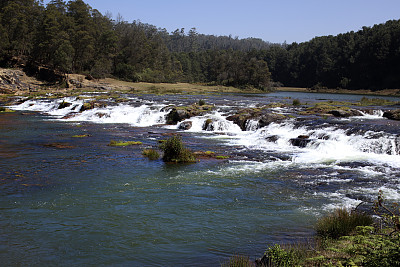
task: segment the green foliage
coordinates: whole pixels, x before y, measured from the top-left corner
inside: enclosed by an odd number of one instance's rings
[[[287,249],[287,250],[282,249],[281,246],[277,244],[273,246],[268,248],[267,252],[266,252],[269,263],[269,266],[290,267],[295,266],[298,261],[298,259],[294,250]]]
[[[198,105],[201,106],[207,105],[206,104],[205,100],[201,99],[198,101]]]
[[[348,235],[358,226],[363,226],[372,225],[373,221],[372,217],[368,215],[354,211],[350,212],[345,209],[337,209],[332,213],[325,217],[319,219],[316,225],[316,231],[318,236],[325,238],[332,238],[336,239],[342,236]]]
[[[142,151],[142,155],[143,155],[151,160],[158,160],[160,157],[159,152],[154,149],[146,149]]]
[[[398,47],[400,47],[400,20],[393,20],[371,27],[364,27],[357,32],[350,32],[333,36],[316,37],[307,42],[287,44],[273,44],[254,38],[240,39],[229,36],[216,36],[199,34],[194,27],[187,32],[183,29],[178,29],[171,33],[152,25],[134,21],[130,23],[120,20],[114,21],[100,13],[81,0],[62,1],[54,0],[43,6],[42,1],[32,0],[20,0],[18,1],[3,1],[0,5],[0,60],[17,57],[55,68],[62,72],[73,72],[90,73],[93,77],[102,78],[112,74],[121,79],[132,81],[163,82],[191,82],[239,87],[244,89],[253,88],[264,90],[270,90],[272,86],[271,80],[289,86],[323,88],[373,89],[398,88],[400,81],[399,71],[400,67]]]
[[[269,65],[273,80],[281,82],[286,86],[294,86],[311,88],[315,85],[315,89],[327,87],[332,88],[363,89],[369,89],[376,90],[389,88],[396,89],[400,81],[400,77],[396,73],[400,66],[398,59],[399,55],[397,49],[400,45],[400,33],[399,28],[400,20],[393,20],[371,27],[364,27],[357,32],[353,31],[335,36],[321,36],[300,44],[293,43],[285,47],[276,46],[264,52],[265,58]]]
[[[195,156],[191,151],[186,148],[185,147],[180,136],[174,136],[164,141],[160,146],[164,153],[163,157],[163,161],[167,162],[184,163],[191,163],[196,162],[196,160]]]
[[[293,106],[297,106],[301,105],[301,103],[299,99],[294,99],[292,103]]]

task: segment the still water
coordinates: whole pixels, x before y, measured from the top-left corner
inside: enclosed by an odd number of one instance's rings
[[[269,245],[306,239],[313,234],[313,225],[319,216],[338,207],[354,207],[362,201],[373,201],[381,189],[390,200],[400,200],[400,154],[398,123],[384,119],[379,114],[343,119],[314,117],[298,119],[288,116],[288,120],[261,128],[254,125],[243,131],[225,118],[234,110],[277,101],[292,103],[290,97],[299,99],[303,102],[321,99],[343,100],[343,96],[289,93],[276,93],[267,95],[246,96],[234,95],[206,96],[127,96],[129,102],[77,113],[84,100],[72,98],[53,100],[29,100],[13,107],[17,112],[0,115],[0,262],[5,266],[27,265],[32,266],[218,266],[232,254],[245,254],[253,258],[260,257]],[[186,145],[194,151],[212,151],[231,156],[230,160],[203,160],[195,164],[165,164],[161,160],[151,161],[141,155],[142,149],[158,146],[158,140],[166,139],[168,134],[180,132]],[[216,112],[190,119],[193,123],[192,129],[184,131],[175,126],[164,126],[167,105],[178,105],[197,102],[201,98],[220,107]],[[292,146],[289,140],[305,133],[316,141],[303,148]],[[144,142],[140,146],[120,147],[108,146],[110,140],[131,140]],[[204,121],[211,118],[214,125],[213,129],[203,130]],[[73,104],[63,109],[57,109],[62,100]],[[275,111],[289,115],[293,110],[287,108]],[[347,96],[352,101],[358,101],[362,96]],[[86,133],[87,138],[73,138]],[[379,111],[388,107],[372,107]]]

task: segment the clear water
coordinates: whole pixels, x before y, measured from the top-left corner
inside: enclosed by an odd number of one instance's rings
[[[181,104],[196,102],[201,96],[133,96],[130,103],[82,113],[67,119],[62,117],[78,108],[83,102],[71,99],[77,106],[62,111],[55,108],[60,100],[36,101],[13,107],[22,111],[0,115],[0,262],[5,266],[27,265],[32,266],[54,265],[61,266],[109,265],[124,266],[216,266],[233,254],[245,254],[253,258],[260,257],[269,245],[308,238],[313,232],[313,225],[318,216],[337,207],[353,207],[363,201],[373,201],[380,189],[392,200],[400,200],[400,158],[397,140],[399,125],[377,116],[346,119],[328,119],[309,118],[300,122],[292,120],[258,129],[254,127],[243,133],[224,119],[234,109],[262,104],[285,99],[287,93],[276,93],[271,95],[245,96],[232,95],[202,96],[209,103],[216,103],[220,108],[219,112],[191,119],[194,129],[182,131],[175,126],[162,125],[165,112],[162,108],[172,103]],[[230,160],[202,160],[196,164],[177,165],[148,160],[140,154],[143,148],[158,146],[158,140],[165,139],[165,133],[180,132],[186,144],[193,150],[209,150],[232,156]],[[287,140],[301,134],[309,134],[316,141],[304,148],[292,147]],[[108,147],[109,140],[129,140],[142,141],[143,145],[128,147]],[[337,98],[343,96],[306,94],[292,98],[308,99]],[[213,118],[216,128],[205,132],[199,126],[208,118]],[[46,146],[52,142],[72,146],[63,149]],[[271,135],[280,136],[277,142],[268,141]],[[88,138],[72,138],[81,134],[90,134]],[[100,118],[95,112],[108,113]],[[290,114],[290,109],[279,111]],[[327,135],[325,139],[317,138]]]

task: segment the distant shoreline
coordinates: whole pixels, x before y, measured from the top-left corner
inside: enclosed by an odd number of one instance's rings
[[[125,93],[148,94],[204,94],[227,93],[247,93],[251,94],[258,93],[269,93],[272,91],[264,91],[256,89],[245,89],[216,85],[210,85],[191,83],[156,83],[134,82],[123,81],[113,78],[108,78],[96,80],[94,79],[89,80],[84,75],[76,74],[68,74],[67,88],[56,85],[49,85],[44,82],[28,76],[20,69],[4,69],[0,68],[0,90],[0,96],[3,97],[12,95],[37,96],[41,96],[51,94],[56,94],[60,96],[65,96],[78,95],[82,93],[95,91],[107,93]],[[365,90],[331,89],[315,89],[295,87],[276,87],[273,91],[299,92],[316,93],[343,94],[352,94],[378,96],[400,96],[400,89],[386,89],[377,91]],[[3,81],[7,77],[13,81],[11,85],[9,80]]]
[[[318,93],[342,94],[352,94],[378,96],[400,96],[400,89],[387,89],[375,91],[362,89],[358,90],[340,89],[318,89],[314,90],[309,88],[291,87],[280,87],[275,89],[277,90],[275,91],[297,92]]]

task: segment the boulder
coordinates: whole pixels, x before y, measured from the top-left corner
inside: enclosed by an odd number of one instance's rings
[[[80,113],[81,112],[92,109],[97,108],[103,108],[107,106],[107,104],[105,103],[93,101],[92,101],[84,103],[81,107],[80,109]]]
[[[279,140],[279,136],[277,135],[272,135],[270,136],[269,136],[265,138],[268,142],[272,142],[275,143]]]
[[[186,121],[182,122],[179,126],[179,129],[184,130],[188,130],[192,128],[192,121]]]
[[[213,120],[211,119],[207,119],[204,123],[202,127],[202,130],[209,131],[213,131],[214,129],[213,124],[212,126]]]
[[[330,114],[336,117],[345,117],[358,116],[362,116],[362,113],[360,111],[353,109],[339,109],[335,110],[332,110],[327,113]]]
[[[58,109],[63,109],[72,105],[72,103],[67,102],[63,101],[58,107]]]
[[[227,120],[231,121],[238,125],[245,132],[247,129],[248,122],[252,120],[258,122],[258,128],[264,127],[274,122],[280,122],[286,119],[286,115],[279,114],[272,112],[270,112],[269,108],[249,108],[240,110],[235,114],[227,117]]]
[[[384,112],[383,117],[384,117],[391,120],[400,120],[400,109],[395,110],[389,111]]]
[[[305,135],[301,135],[296,138],[294,138],[290,139],[290,143],[294,146],[301,147],[299,148],[304,148],[313,140],[308,138],[310,137]]]
[[[178,123],[179,122],[192,117],[197,116],[203,115],[213,110],[215,106],[209,105],[203,105],[199,106],[198,104],[193,104],[188,106],[172,107],[170,111],[166,116],[167,125],[168,124],[173,125]]]

